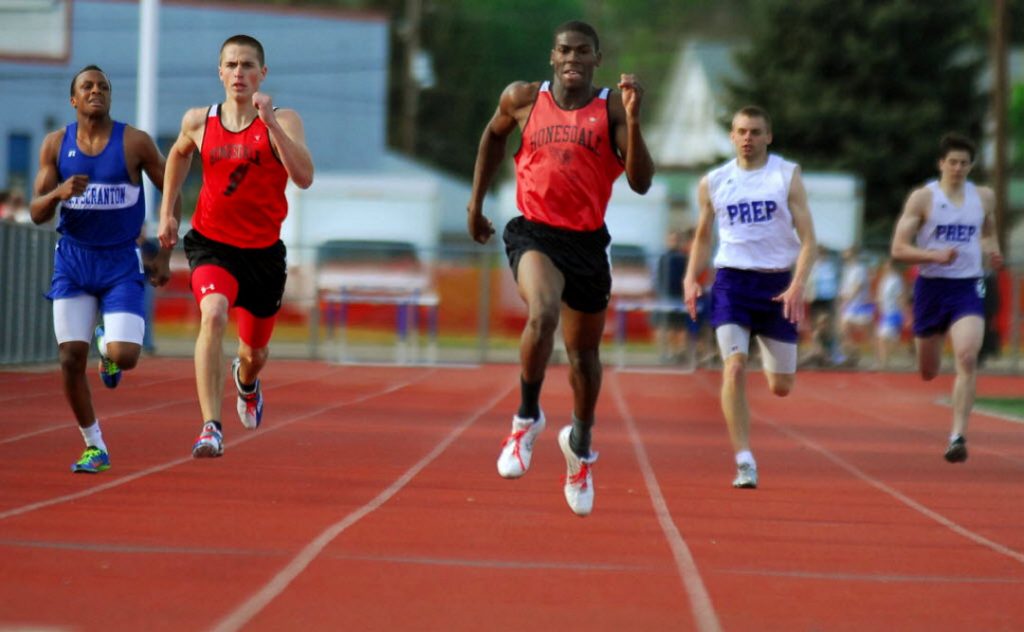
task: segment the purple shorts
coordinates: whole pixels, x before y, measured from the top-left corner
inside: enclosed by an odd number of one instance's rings
[[[984,280],[980,278],[941,278],[918,277],[915,282],[913,300],[913,310],[914,318],[913,329],[915,337],[924,337],[945,333],[955,321],[966,316],[975,315],[984,318],[984,297],[985,293]]]
[[[719,268],[711,292],[711,323],[714,328],[727,324],[735,324],[749,330],[751,334],[789,343],[796,343],[798,338],[796,325],[783,317],[782,302],[771,300],[785,291],[791,280],[791,272],[764,272],[726,268]]]

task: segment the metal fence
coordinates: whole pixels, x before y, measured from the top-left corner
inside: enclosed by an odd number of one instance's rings
[[[352,243],[332,248],[290,249],[288,287],[272,345],[274,355],[321,359],[331,362],[421,363],[426,362],[516,362],[525,312],[503,253],[496,247],[455,244],[415,256],[392,244]],[[659,367],[684,370],[684,362],[666,356],[659,329],[663,314],[680,311],[677,300],[658,298],[655,281],[658,262],[617,258],[613,249],[613,294],[608,313],[602,356],[605,363],[625,367]],[[157,344],[166,352],[191,354],[200,317],[185,282],[177,281],[172,288],[157,291]],[[1006,281],[1000,284],[1001,334],[997,352],[984,360],[985,371],[1019,371],[1023,269],[1006,269]],[[893,368],[911,370],[913,360],[911,335],[906,331]],[[714,363],[716,346],[711,335],[702,335],[700,358]],[[872,368],[875,348],[866,342],[860,365],[840,368]],[[182,255],[176,252],[175,279],[188,274]],[[555,361],[565,359],[556,337]],[[224,350],[233,351],[233,340],[227,341]],[[172,341],[171,332],[181,337]]]
[[[497,246],[452,245],[427,253],[386,245],[351,243],[289,251],[290,268],[286,294],[272,343],[274,356],[319,359],[330,362],[441,363],[517,362],[519,338],[526,314],[503,254]],[[56,234],[50,229],[0,223],[0,365],[56,361],[51,306],[43,295],[49,285]],[[617,282],[609,309],[603,355],[605,363],[625,367],[686,368],[666,356],[659,335],[660,312],[678,312],[677,300],[658,299],[655,289],[657,261],[616,260],[613,250],[613,275]],[[154,328],[156,351],[163,355],[192,355],[200,316],[188,286],[188,268],[180,249],[173,254],[171,284],[155,291],[155,310],[146,326]],[[986,359],[984,370],[1019,373],[1023,269],[1010,268],[1001,287],[1001,335],[997,354]],[[911,342],[905,339],[898,368],[912,369]],[[704,337],[701,356],[715,361],[715,344],[711,335]],[[234,335],[225,337],[225,353],[234,352]],[[873,349],[868,347],[862,368],[870,368]],[[556,363],[565,359],[558,342],[554,354]]]
[[[53,320],[51,303],[44,297],[52,277],[54,252],[58,236],[52,227],[46,227],[0,222],[0,365],[25,364],[57,361],[57,349],[53,335]]]

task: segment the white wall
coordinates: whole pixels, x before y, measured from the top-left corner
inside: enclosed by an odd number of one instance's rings
[[[428,262],[435,259],[440,239],[440,185],[436,178],[372,174],[317,174],[312,186],[306,190],[288,186],[289,213],[282,228],[282,239],[289,250],[290,263],[297,264],[311,263],[316,246],[330,240],[404,241],[413,244],[419,252],[421,260]]]

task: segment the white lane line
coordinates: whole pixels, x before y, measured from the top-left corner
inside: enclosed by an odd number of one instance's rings
[[[54,384],[48,381],[45,385],[44,389],[27,393],[23,392],[18,394],[7,396],[0,396],[0,404],[10,401],[22,403],[30,399],[48,399],[53,397],[55,393],[60,394],[61,400],[64,401],[63,392],[59,385],[54,388]],[[189,376],[187,377],[177,377],[143,378],[142,381],[132,380],[132,387],[149,387],[166,383],[194,379]],[[129,371],[125,374],[135,377],[135,371]],[[96,383],[90,384],[90,387],[95,387],[99,384],[98,380]],[[59,381],[60,375],[59,369],[56,376]],[[92,364],[90,363],[90,370],[95,370]]]
[[[555,562],[539,560],[515,560],[427,557],[381,555],[326,554],[324,559],[390,564],[429,566],[447,566],[471,568],[544,570],[570,570],[588,572],[647,572],[652,573],[669,572],[668,565],[632,565],[586,561]],[[130,555],[167,555],[172,556],[193,555],[202,557],[215,556],[254,558],[286,558],[292,556],[292,551],[282,549],[260,550],[222,547],[196,547],[125,545],[111,543],[60,541],[0,540],[0,547],[15,549],[35,549]],[[741,573],[745,571],[738,571],[724,571]]]
[[[136,408],[126,409],[122,408],[116,412],[100,415],[101,422],[135,415],[169,407],[175,407],[197,401],[194,395],[186,398],[171,400],[164,400],[156,404],[152,404]],[[0,445],[14,442],[50,432],[71,428],[77,428],[77,425],[73,419],[69,410],[69,422],[62,424],[43,428],[13,436],[0,439]],[[176,378],[172,379],[164,379],[132,384],[132,388],[146,388],[169,382],[180,381],[187,378]],[[274,384],[267,392],[283,388],[296,383],[307,381],[307,377]],[[236,395],[233,391],[224,396],[222,401],[233,400]],[[55,396],[52,392],[45,395],[49,397]],[[329,375],[335,371],[326,372],[322,375]],[[0,400],[1,405],[4,400]]]
[[[0,513],[0,520],[26,514],[36,510],[90,496],[105,490],[117,487],[152,474],[157,473],[194,460],[191,455],[148,468],[84,490],[13,508]],[[357,404],[376,397],[388,394],[424,379],[436,371],[430,370],[416,377],[346,401],[318,408],[299,415],[289,417],[268,427],[264,426],[257,432],[244,434],[240,438],[231,440],[232,445],[237,445],[266,435],[279,430],[301,420],[316,416],[335,409]]]
[[[1024,554],[978,534],[914,500],[901,492],[868,474],[798,431],[783,425],[776,420],[762,414],[758,414],[751,411],[751,418],[761,420],[771,425],[784,434],[817,452],[844,470],[921,514],[942,525],[961,536],[1023,564]],[[699,378],[700,385],[707,391],[714,391],[708,379]]]
[[[819,453],[849,473],[923,515],[942,525],[961,536],[1021,563],[1024,564],[1024,554],[974,532],[939,513],[925,506],[892,487],[868,474],[798,431],[784,426],[775,420],[763,415],[752,414],[752,418],[758,418],[777,428],[778,430]]]
[[[803,571],[773,571],[738,569],[720,569],[714,572],[729,574],[786,578],[823,580],[847,582],[852,581],[875,583],[929,583],[952,584],[1024,584],[1024,580],[1017,578],[940,576],[928,575],[897,575],[875,574],[845,573],[827,573]]]
[[[0,440],[0,445],[8,443],[12,443],[39,435],[63,429],[69,429],[75,425],[73,421],[69,421],[68,423],[58,424],[60,425],[49,426],[9,437]]]
[[[616,373],[612,373],[610,383],[612,396],[624,421],[659,523],[673,553],[677,569],[690,600],[691,608],[697,628],[700,632],[720,632],[721,628],[715,610],[692,555],[684,539],[677,528],[663,496],[633,417],[623,396]]]
[[[415,476],[440,455],[470,426],[511,392],[511,387],[503,390],[452,430],[429,452],[390,485],[367,503],[327,528],[302,549],[293,559],[261,588],[237,608],[216,624],[212,629],[217,632],[238,631],[256,616],[291,584],[323,551],[333,540],[351,526],[383,505],[411,481]]]
[[[934,433],[923,428],[893,422],[891,417],[883,416],[871,410],[866,410],[847,404],[839,404],[847,409],[884,423],[890,426],[912,431],[920,435],[934,436]],[[990,445],[971,445],[971,453],[982,454],[989,454],[1018,465],[1024,465],[1024,460],[1014,455],[1003,452]],[[860,381],[866,382],[870,388],[884,388],[899,396],[907,396],[907,391],[892,386],[890,382],[884,379],[879,379],[876,374],[863,376]],[[985,416],[1006,421],[1015,421],[1013,417],[1003,417],[976,404],[972,410],[972,415]],[[808,395],[831,406],[836,405],[836,400],[824,396],[817,392],[811,391]],[[941,397],[932,401],[933,405],[949,409],[950,405],[947,397]],[[1024,423],[1024,420],[1016,419],[1017,423]]]

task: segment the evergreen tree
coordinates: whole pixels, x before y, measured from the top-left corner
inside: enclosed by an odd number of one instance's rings
[[[773,118],[774,150],[802,163],[807,170],[843,170],[863,177],[866,203],[866,235],[869,242],[886,242],[909,189],[936,175],[937,140],[945,131],[959,131],[981,142],[987,100],[979,83],[987,51],[987,40],[977,5],[970,0],[954,0],[926,4],[913,0],[849,0],[840,4],[829,0],[765,0],[757,5],[749,36],[749,46],[736,57],[744,78],[730,88],[734,108],[753,102],[766,108]]]

